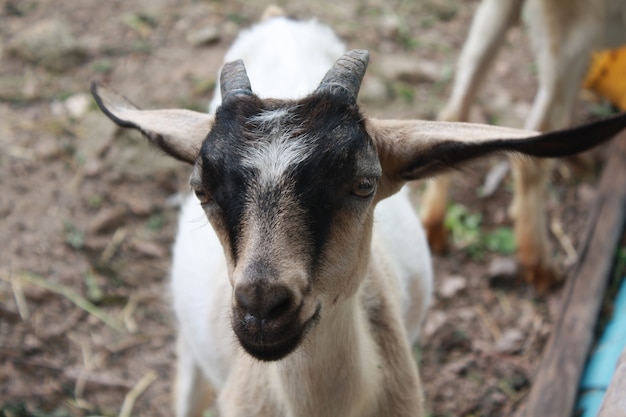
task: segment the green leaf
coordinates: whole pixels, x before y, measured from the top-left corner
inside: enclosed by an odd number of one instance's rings
[[[512,228],[508,227],[500,227],[492,232],[485,235],[484,239],[487,249],[491,251],[506,254],[511,254],[515,252],[516,248],[515,236]]]

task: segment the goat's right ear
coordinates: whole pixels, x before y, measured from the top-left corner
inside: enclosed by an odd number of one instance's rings
[[[398,190],[405,182],[434,176],[447,171],[459,168],[463,163],[492,153],[503,152],[536,157],[563,157],[587,150],[604,142],[626,128],[626,112],[614,116],[573,128],[539,134],[535,132],[496,126],[467,123],[441,122],[414,120],[385,120],[367,119],[366,129],[376,144],[384,175],[381,198],[387,196]]]
[[[174,158],[191,164],[195,162],[203,141],[213,126],[214,116],[210,114],[181,109],[142,110],[127,99],[102,83],[93,82],[91,86],[91,92],[97,104],[104,114],[121,127],[137,129],[152,143]]]

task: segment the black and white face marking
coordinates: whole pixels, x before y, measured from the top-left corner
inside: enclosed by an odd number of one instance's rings
[[[263,216],[268,226],[273,225],[277,217],[298,213],[307,223],[306,229],[298,232],[300,236],[304,236],[314,250],[311,254],[317,257],[322,253],[334,212],[343,208],[353,208],[366,201],[373,195],[381,170],[374,147],[361,122],[362,118],[356,106],[344,105],[329,94],[317,94],[296,102],[262,101],[255,97],[239,97],[226,103],[218,111],[215,125],[202,147],[200,158],[202,189],[219,208],[224,218],[224,225],[227,229],[232,257],[236,261],[241,250],[240,243],[245,226],[251,213]]]
[[[281,305],[280,309],[262,307],[263,314],[272,315],[251,320],[251,313],[235,303],[233,310],[233,327],[243,346],[258,359],[273,360],[284,356],[297,347],[308,327],[313,325],[320,313],[320,303],[307,301],[328,251],[343,250],[332,246],[332,228],[362,230],[371,214],[373,199],[381,170],[373,142],[365,131],[357,105],[346,104],[329,93],[317,93],[297,102],[263,101],[254,96],[240,96],[228,101],[218,110],[214,127],[203,144],[192,183],[205,204],[209,218],[220,235],[230,259],[235,297],[248,302],[251,297],[265,300],[269,295],[248,295],[283,293],[282,285],[296,291],[284,300],[271,301]],[[249,274],[255,264],[262,264],[273,274]],[[342,224],[348,218],[351,225]],[[246,285],[255,285],[252,291]],[[275,318],[277,309],[282,313]]]

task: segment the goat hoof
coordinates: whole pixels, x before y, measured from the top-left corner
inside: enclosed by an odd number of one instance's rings
[[[532,285],[539,294],[546,294],[561,286],[564,281],[564,275],[551,265],[542,265],[538,264],[530,266],[525,266],[520,264],[520,271],[525,280]]]

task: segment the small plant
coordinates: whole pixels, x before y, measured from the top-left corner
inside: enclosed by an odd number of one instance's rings
[[[232,12],[234,13],[229,13],[226,17],[227,20],[236,24],[240,26],[242,26],[246,24],[246,19],[243,15],[236,12]]]
[[[147,38],[151,33],[153,29],[157,27],[158,23],[155,17],[149,15],[144,13],[135,13],[124,16],[123,21],[126,25],[129,28],[136,32],[139,36],[143,38]]]
[[[87,271],[83,276],[83,280],[86,288],[86,298],[90,301],[94,303],[98,303],[102,301],[104,297],[104,294],[102,289],[99,285],[95,277],[91,271]]]
[[[84,245],[84,232],[75,225],[69,221],[66,221],[64,225],[65,235],[65,243],[71,247],[75,249],[81,249]]]
[[[456,246],[461,249],[466,249],[479,244],[480,236],[479,227],[482,221],[482,215],[479,213],[472,213],[463,205],[454,203],[449,206],[446,214],[445,223],[446,228],[451,231],[453,241]]]
[[[37,407],[34,407],[23,402],[19,402],[17,403],[11,403],[0,405],[0,417],[70,417],[73,415],[64,408],[58,408],[50,412],[42,410]]]
[[[102,196],[98,194],[94,194],[88,198],[88,204],[91,209],[96,209],[96,210],[101,208],[104,201],[104,200]]]
[[[95,72],[102,73],[110,73],[113,69],[113,62],[109,59],[99,59],[93,63],[92,67]]]
[[[446,228],[451,231],[452,238],[455,246],[462,250],[475,260],[482,260],[488,251],[504,254],[510,254],[514,252],[516,247],[513,230],[509,227],[500,227],[491,232],[485,233],[481,232],[482,216],[480,213],[471,213],[464,205],[452,203],[448,208],[445,221]]]
[[[491,232],[484,235],[484,242],[488,250],[494,252],[506,254],[513,254],[516,248],[515,237],[512,228],[508,227],[500,227]]]
[[[146,228],[151,231],[155,232],[161,230],[163,227],[165,223],[165,219],[164,215],[160,213],[157,213],[150,216],[146,223]]]
[[[606,117],[616,113],[616,109],[610,102],[606,101],[601,101],[599,102],[594,102],[589,105],[589,109],[594,116],[601,117]]]
[[[395,94],[400,97],[407,103],[411,103],[414,101],[415,97],[415,93],[413,89],[413,88],[408,85],[401,83],[400,83],[395,86],[394,87]]]

